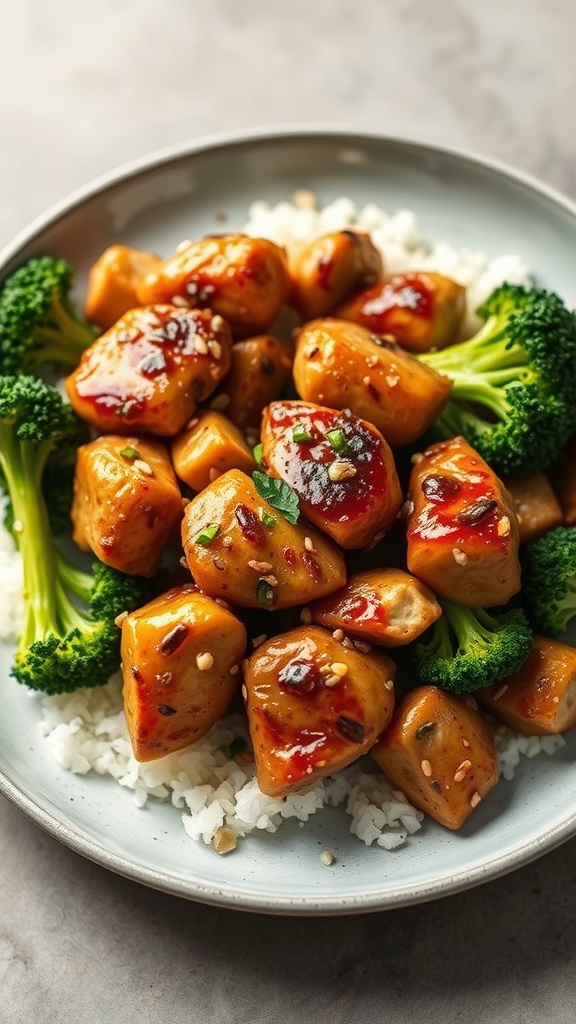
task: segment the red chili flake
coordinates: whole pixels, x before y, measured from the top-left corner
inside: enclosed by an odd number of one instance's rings
[[[182,644],[188,635],[189,627],[182,623],[178,623],[163,639],[159,646],[160,652],[164,655],[169,655],[175,652]]]
[[[294,567],[297,563],[297,557],[296,553],[293,548],[289,547],[285,547],[283,550],[283,556],[287,564]]]
[[[301,555],[301,560],[311,577],[316,581],[322,580],[322,569],[316,558],[308,551],[304,551]]]
[[[234,513],[244,538],[249,542],[256,545],[263,546],[266,541],[264,529],[256,513],[246,505],[240,503],[235,508]]]

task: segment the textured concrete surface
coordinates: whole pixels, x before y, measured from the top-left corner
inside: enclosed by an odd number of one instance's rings
[[[576,84],[573,38],[576,17],[572,0],[532,0],[508,5],[499,0],[384,0],[293,0],[289,5],[266,0],[101,0],[96,4],[81,0],[0,0],[0,243],[73,188],[120,163],[160,147],[219,130],[301,121],[321,121],[419,136],[495,155],[576,196],[576,141],[573,100]],[[53,1024],[166,1021],[295,1024],[304,1020],[330,1024],[393,1019],[401,1024],[425,1019],[430,1024],[475,1020],[476,1024],[567,1024],[574,1021],[576,997],[575,841],[503,880],[434,904],[366,917],[335,920],[272,919],[213,910],[149,891],[86,862],[44,834],[4,800],[0,805],[0,1021]]]

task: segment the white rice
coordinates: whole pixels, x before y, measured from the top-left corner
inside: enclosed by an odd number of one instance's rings
[[[519,256],[512,254],[488,254],[482,251],[458,248],[442,240],[431,242],[421,234],[414,211],[404,208],[390,214],[372,202],[360,208],[349,198],[342,197],[319,209],[311,193],[295,193],[295,202],[284,201],[272,206],[260,200],[250,206],[248,220],[243,230],[256,237],[265,237],[285,247],[290,255],[294,254],[313,238],[329,231],[350,228],[361,228],[369,232],[373,242],[382,254],[386,274],[414,270],[433,270],[451,277],[467,288],[467,309],[462,331],[463,336],[469,336],[480,326],[475,310],[497,285],[505,281],[516,284],[530,284],[529,268]]]
[[[259,791],[252,764],[230,759],[227,752],[233,739],[248,736],[245,720],[240,716],[228,717],[216,725],[207,736],[189,748],[146,764],[138,763],[133,756],[122,706],[120,677],[116,676],[106,686],[78,691],[70,695],[41,698],[42,714],[40,729],[57,763],[75,774],[95,773],[106,775],[133,792],[135,803],[142,808],[150,798],[170,802],[180,811],[185,832],[193,839],[209,844],[222,827],[241,837],[253,831],[275,832],[286,819],[296,819],[301,825],[325,806],[342,806],[350,817],[350,831],[368,846],[374,844],[392,851],[420,829],[423,817],[383,776],[365,772],[354,766],[285,799],[270,798]],[[328,230],[355,227],[367,229],[382,252],[387,272],[415,269],[434,269],[457,279],[468,288],[468,309],[465,334],[477,327],[473,309],[502,281],[529,283],[529,273],[523,262],[514,255],[489,256],[482,252],[458,249],[441,240],[431,244],[422,237],[414,213],[406,209],[390,214],[370,203],[359,210],[350,199],[342,198],[319,210],[310,194],[298,195],[294,203],[282,202],[273,207],[261,202],[252,204],[245,230],[253,235],[268,237],[294,252],[311,238]],[[0,528],[0,568],[2,583],[0,598],[0,640],[10,640],[18,637],[22,618],[22,570],[20,557],[10,536]],[[521,756],[531,757],[542,751],[552,754],[565,741],[560,737],[520,737],[500,725],[495,734],[504,778],[511,778]]]

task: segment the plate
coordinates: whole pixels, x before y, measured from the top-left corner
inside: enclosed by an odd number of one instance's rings
[[[177,809],[151,801],[143,811],[134,805],[131,793],[102,777],[77,777],[58,768],[38,732],[39,700],[8,678],[10,650],[0,650],[4,713],[0,717],[0,791],[39,825],[79,853],[120,874],[170,893],[211,904],[281,914],[342,914],[384,909],[428,900],[476,885],[519,867],[576,834],[576,729],[558,754],[525,760],[511,783],[503,780],[460,832],[453,835],[430,821],[404,847],[392,852],[365,846],[348,832],[348,818],[343,812],[323,811],[303,829],[290,823],[275,834],[255,834],[225,858],[186,837]],[[491,253],[517,252],[532,269],[539,284],[557,290],[569,304],[576,306],[576,279],[573,268],[576,245],[576,207],[547,188],[504,167],[462,153],[402,139],[312,129],[212,140],[150,157],[86,188],[33,224],[0,254],[1,276],[33,254],[50,253],[70,259],[80,284],[91,262],[107,246],[116,241],[168,254],[182,238],[242,227],[252,200],[279,201],[298,188],[312,189],[323,204],[345,194],[360,204],[371,200],[389,210],[405,207],[415,209],[423,235]],[[328,868],[319,857],[324,849],[334,850],[336,861]]]

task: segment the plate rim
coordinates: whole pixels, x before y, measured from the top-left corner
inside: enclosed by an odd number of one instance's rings
[[[44,831],[87,859],[123,877],[171,895],[210,905],[245,911],[290,916],[317,916],[346,915],[389,910],[426,902],[467,890],[526,866],[576,835],[576,814],[507,854],[491,859],[488,864],[464,869],[449,879],[407,886],[404,882],[391,893],[374,892],[359,895],[278,897],[237,889],[233,893],[213,884],[190,883],[168,871],[164,872],[137,863],[129,857],[113,853],[102,843],[76,828],[65,825],[51,809],[21,785],[0,771],[0,793]],[[142,174],[157,170],[166,165],[225,148],[247,149],[256,145],[314,140],[352,148],[367,144],[400,148],[431,157],[441,157],[494,173],[547,199],[576,219],[576,201],[531,174],[518,169],[505,162],[467,148],[439,143],[421,136],[391,134],[339,125],[306,123],[219,132],[158,149],[105,172],[56,202],[17,233],[0,251],[0,278],[13,259],[39,234],[84,203]]]

